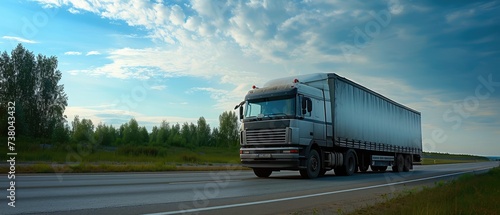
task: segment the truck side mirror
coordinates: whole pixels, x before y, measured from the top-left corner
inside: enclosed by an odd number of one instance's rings
[[[243,114],[243,106],[240,106],[239,109],[239,115],[241,121],[244,117]]]
[[[307,112],[311,112],[312,110],[312,100],[309,98],[307,98],[303,97],[302,102],[302,114],[306,114]]]
[[[306,102],[307,98],[302,97],[302,101],[301,108],[302,106],[301,110],[302,108],[302,114],[306,114],[307,100]]]
[[[307,98],[307,111],[310,112],[312,111],[312,100],[309,98]]]

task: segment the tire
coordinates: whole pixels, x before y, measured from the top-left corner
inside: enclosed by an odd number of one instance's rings
[[[405,155],[404,158],[404,166],[403,171],[406,172],[410,171],[411,168],[412,170],[412,160],[411,155]]]
[[[253,170],[255,175],[258,177],[262,178],[266,178],[270,176],[272,174],[272,170],[266,169],[262,169],[254,168]]]
[[[348,150],[344,158],[344,165],[341,167],[335,168],[335,174],[338,175],[345,176],[349,176],[354,174],[357,168],[356,161],[355,153],[354,150]]]
[[[392,166],[392,170],[395,172],[403,172],[404,168],[404,158],[402,154],[397,154],[395,162],[395,164],[396,165]]]
[[[367,166],[359,166],[359,171],[362,172],[366,172],[367,171],[369,167]]]
[[[301,176],[304,178],[308,178],[310,179],[318,177],[320,175],[321,167],[321,161],[320,157],[318,153],[315,149],[311,149],[311,151],[310,151],[306,161],[306,169],[303,169],[299,171]]]

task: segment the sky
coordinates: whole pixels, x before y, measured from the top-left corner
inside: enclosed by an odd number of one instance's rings
[[[0,50],[10,52],[19,42],[33,53],[58,57],[58,68],[63,74],[61,81],[69,98],[65,113],[71,122],[75,115],[92,120],[96,126],[99,122],[116,125],[127,122],[133,117],[149,129],[163,120],[173,123],[195,122],[203,115],[213,128],[218,126],[218,116],[224,111],[230,111],[242,100],[252,85],[262,85],[269,79],[320,72],[337,73],[422,113],[423,151],[487,155],[500,155],[500,5],[500,1],[441,1],[419,0],[356,1],[318,0],[286,1],[217,1],[195,0],[148,1],[134,0],[35,0],[29,1],[7,0],[1,2]]]

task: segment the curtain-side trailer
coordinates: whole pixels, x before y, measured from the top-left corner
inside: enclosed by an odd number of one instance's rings
[[[304,178],[313,178],[324,175],[328,170],[334,170],[336,175],[351,175],[357,171],[366,172],[370,167],[372,171],[385,171],[388,166],[392,166],[392,170],[397,172],[408,171],[413,168],[413,162],[420,162],[422,149],[420,113],[356,83],[333,73],[319,73],[271,80],[261,88],[255,87],[245,96],[245,100],[237,106],[242,123],[240,141],[240,156],[242,165],[251,168],[258,177],[269,177],[273,171],[288,170],[298,170]]]

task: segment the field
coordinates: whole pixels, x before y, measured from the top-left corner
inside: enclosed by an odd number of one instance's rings
[[[488,161],[489,159],[485,157],[480,156],[468,155],[462,155],[443,153],[428,152],[424,152],[422,155],[422,164],[424,165],[441,164],[462,163],[479,162]]]
[[[239,147],[234,147],[223,148],[221,147],[203,147],[193,148],[175,147],[141,146],[101,147],[78,145],[57,146],[33,144],[24,138],[17,142],[16,171],[21,173],[52,172],[126,172],[154,171],[195,170],[224,170],[228,168],[239,168]],[[0,167],[0,171],[5,172],[8,168],[7,163],[2,163]],[[0,153],[5,154],[6,147],[1,147]]]
[[[401,194],[397,197],[385,202],[369,207],[352,212],[351,214],[376,215],[381,214],[397,215],[402,214],[494,214],[498,214],[500,210],[500,205],[498,201],[500,194],[500,167],[497,167],[484,174],[478,175],[467,174],[460,177],[456,180],[446,183],[445,182],[437,183],[435,187],[431,188],[423,187],[421,191],[409,191]]]

